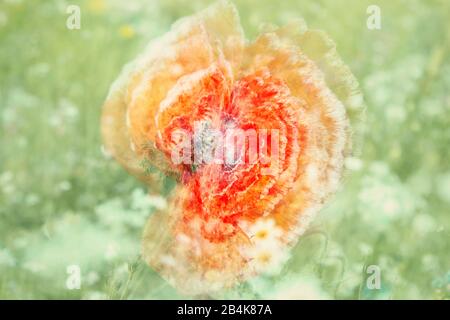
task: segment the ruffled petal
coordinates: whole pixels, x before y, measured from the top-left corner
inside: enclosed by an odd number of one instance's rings
[[[142,54],[134,61],[125,67],[119,78],[112,87],[103,108],[102,127],[102,133],[106,148],[119,162],[133,174],[139,177],[145,176],[145,168],[141,164],[144,159],[148,160],[157,167],[166,172],[171,170],[171,166],[166,163],[159,150],[155,147],[156,129],[154,119],[160,104],[171,89],[182,77],[197,71],[207,68],[220,57],[224,58],[230,63],[232,70],[237,70],[239,66],[244,40],[238,17],[234,7],[226,1],[219,3],[195,15],[184,18],[175,23],[169,33],[151,42]]]
[[[337,55],[332,42],[323,33],[307,30],[306,25],[301,21],[295,24],[260,35],[245,51],[242,70],[243,75],[250,74],[263,67],[267,68],[275,76],[285,81],[293,95],[304,102],[299,110],[304,124],[302,128],[308,141],[298,160],[298,177],[292,189],[285,199],[275,209],[271,214],[276,219],[277,223],[287,231],[286,236],[287,241],[293,240],[305,229],[310,217],[332,192],[336,191],[342,173],[344,157],[351,151],[351,132],[347,114],[352,113],[357,119],[362,112],[360,96],[355,79]]]

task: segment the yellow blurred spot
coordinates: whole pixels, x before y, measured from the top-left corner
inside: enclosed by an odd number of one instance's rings
[[[88,0],[88,10],[94,13],[98,13],[97,14],[104,12],[106,9],[106,5],[105,0]]]
[[[263,230],[259,230],[255,235],[255,237],[262,240],[262,239],[266,239],[268,235],[268,230],[262,229]]]
[[[270,252],[262,252],[257,256],[257,260],[262,264],[267,264],[271,261],[272,257],[272,256]]]
[[[119,34],[122,38],[126,38],[127,39],[131,38],[135,35],[135,31],[133,27],[129,25],[124,25],[119,28]]]

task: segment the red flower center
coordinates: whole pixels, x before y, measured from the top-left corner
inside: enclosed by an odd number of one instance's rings
[[[161,104],[160,111],[156,118],[156,125],[159,133],[157,145],[170,159],[180,172],[184,186],[187,190],[180,202],[183,214],[182,222],[188,224],[193,220],[200,221],[203,234],[210,241],[222,241],[236,232],[238,220],[252,220],[270,213],[291,187],[296,178],[300,152],[306,141],[306,131],[299,121],[300,100],[293,97],[285,83],[264,70],[245,76],[233,83],[218,66],[212,67],[182,78]]]

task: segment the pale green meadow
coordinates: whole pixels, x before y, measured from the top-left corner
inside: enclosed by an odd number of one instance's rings
[[[0,299],[185,299],[140,259],[140,239],[146,219],[155,209],[164,208],[173,180],[164,179],[164,193],[148,196],[147,187],[128,174],[103,151],[99,123],[102,105],[110,86],[126,63],[139,54],[151,39],[167,32],[174,21],[204,8],[214,1],[182,0],[77,0],[1,0],[0,8]],[[262,23],[281,24],[302,16],[310,27],[326,31],[335,40],[339,52],[359,81],[366,105],[363,143],[358,153],[346,161],[346,173],[340,190],[326,205],[297,244],[279,275],[264,275],[211,298],[374,299],[449,299],[450,292],[450,2],[445,0],[398,0],[394,1],[326,0],[235,0],[247,38],[255,38]],[[78,5],[81,10],[81,29],[69,30],[66,25],[68,5]],[[378,5],[381,10],[381,29],[369,30],[366,24],[368,5]],[[80,288],[71,288],[68,267],[75,265],[81,270]],[[376,266],[381,278],[379,290],[367,286],[372,274],[367,266]]]

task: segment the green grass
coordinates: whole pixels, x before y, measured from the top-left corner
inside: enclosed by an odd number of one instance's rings
[[[9,1],[0,2],[0,299],[53,298],[178,298],[177,292],[139,259],[140,236],[145,218],[155,206],[145,201],[144,186],[130,176],[117,164],[103,155],[99,130],[101,107],[110,86],[124,64],[135,57],[151,39],[166,32],[174,20],[203,8],[213,1],[105,1],[106,7],[98,6],[102,1],[69,1],[82,7],[81,30],[67,30],[66,1]],[[303,17],[311,27],[325,30],[334,39],[343,58],[350,66],[360,82],[367,105],[367,120],[362,153],[349,171],[341,189],[321,213],[310,230],[293,250],[291,258],[280,276],[273,278],[259,278],[225,294],[225,297],[264,297],[291,282],[310,296],[352,299],[450,298],[450,169],[449,162],[450,128],[450,8],[447,1],[282,1],[240,0],[236,2],[246,34],[255,37],[261,22],[283,24],[291,18]],[[80,290],[67,290],[66,285],[66,266],[79,264],[82,271],[82,286]],[[366,29],[366,9],[369,4],[379,4],[382,15],[382,30]],[[382,274],[382,289],[367,290],[365,267],[372,264],[380,266]],[[123,37],[124,25],[136,32],[130,37]]]

